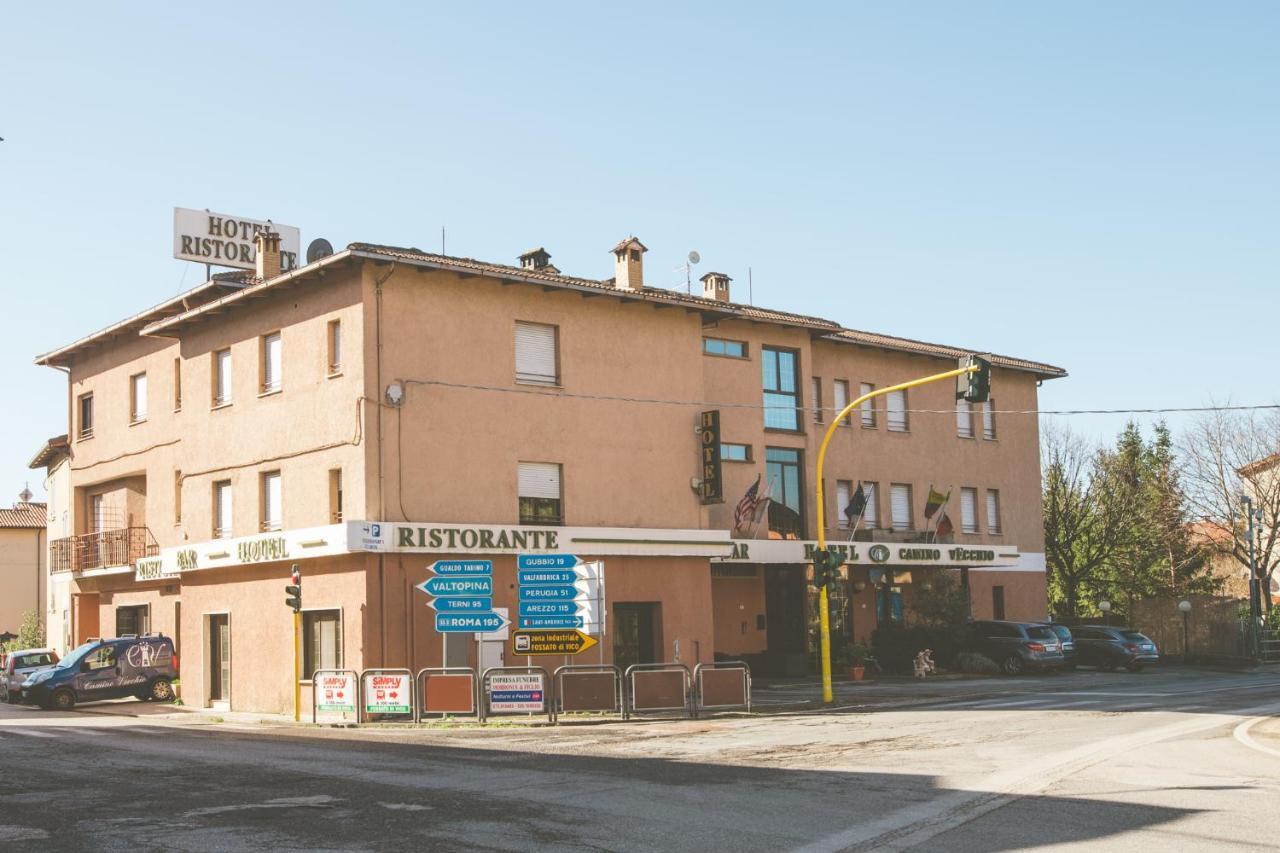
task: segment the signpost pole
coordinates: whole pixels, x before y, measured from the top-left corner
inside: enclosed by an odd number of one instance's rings
[[[297,723],[300,719],[301,678],[300,653],[301,616],[300,611],[294,611],[293,616],[293,631],[294,671],[294,719]]]

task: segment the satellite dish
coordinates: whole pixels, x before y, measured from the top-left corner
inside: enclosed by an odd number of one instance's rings
[[[323,238],[317,238],[310,243],[306,251],[306,260],[308,264],[313,263],[323,258],[333,254],[333,248],[329,241]]]
[[[689,263],[694,264],[698,264],[701,259],[700,255],[696,250],[688,252],[688,259]]]

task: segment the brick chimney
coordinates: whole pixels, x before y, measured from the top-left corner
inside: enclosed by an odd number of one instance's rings
[[[519,260],[521,268],[531,270],[544,270],[551,266],[549,254],[542,246],[519,255]]]
[[[277,277],[281,272],[280,234],[270,230],[259,231],[255,236],[256,254],[256,267],[255,274],[260,279],[271,279]]]
[[[703,286],[703,298],[723,302],[730,302],[730,290],[729,285],[732,279],[728,275],[718,272],[710,272],[699,278]]]
[[[615,285],[617,289],[639,292],[643,289],[643,264],[642,255],[648,250],[639,240],[632,236],[615,246],[613,250],[615,257]]]

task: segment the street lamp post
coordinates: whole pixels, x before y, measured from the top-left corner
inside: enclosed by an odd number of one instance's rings
[[[1246,534],[1248,541],[1250,610],[1251,623],[1250,640],[1254,656],[1260,657],[1260,640],[1259,631],[1262,617],[1260,580],[1257,573],[1255,543],[1255,515],[1251,496],[1241,493],[1240,500],[1244,508],[1247,524]]]
[[[1100,610],[1103,614],[1104,624],[1109,625],[1109,615],[1112,608],[1112,603],[1108,600],[1101,600],[1098,605]]]
[[[1184,666],[1188,664],[1189,660],[1189,614],[1192,608],[1191,601],[1183,599],[1177,605],[1183,616],[1183,660]]]

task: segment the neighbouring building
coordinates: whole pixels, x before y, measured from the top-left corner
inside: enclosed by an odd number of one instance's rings
[[[292,619],[283,597],[291,565],[302,569],[304,676],[321,667],[495,665],[508,653],[500,642],[443,641],[418,585],[432,561],[457,554],[493,559],[495,605],[517,613],[516,555],[569,552],[605,561],[607,623],[599,657],[619,663],[747,657],[763,672],[803,670],[812,648],[809,560],[815,538],[814,461],[832,409],[870,389],[953,368],[965,349],[846,329],[831,321],[733,302],[729,276],[709,272],[697,296],[644,285],[644,244],[632,237],[613,247],[614,276],[603,280],[563,275],[540,247],[510,266],[362,242],[285,272],[272,234],[262,234],[256,270],[228,274],[36,359],[69,374],[70,532],[52,545],[51,570],[69,590],[71,638],[154,631],[177,636],[185,700],[196,705],[278,712],[291,704]],[[1042,618],[1046,612],[1037,419],[1034,412],[1039,382],[1065,375],[1057,366],[994,355],[992,404],[956,407],[954,384],[942,383],[876,400],[840,424],[826,460],[826,533],[849,553],[848,582],[837,600],[839,637],[866,637],[880,621],[908,619],[913,594],[945,571],[964,571],[975,616]],[[923,514],[931,487],[947,493],[954,533],[933,539]],[[861,482],[869,501],[857,531],[847,529],[843,510]],[[756,481],[768,508],[737,523],[735,511]]]
[[[44,470],[44,485],[47,498],[46,550],[51,553],[55,544],[68,542],[73,533],[71,525],[71,491],[70,448],[67,434],[48,439],[29,463],[31,470]],[[70,616],[72,575],[66,571],[48,573],[45,589],[45,604],[44,621],[47,645],[63,656],[73,646]],[[46,565],[52,563],[46,554]]]
[[[45,595],[47,572],[46,505],[32,501],[31,490],[24,488],[17,503],[8,508],[0,508],[0,641],[8,641],[18,634],[25,614],[33,612],[42,617],[45,606]]]

